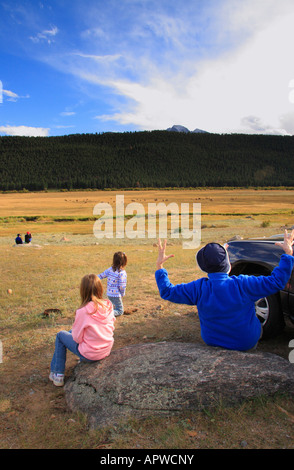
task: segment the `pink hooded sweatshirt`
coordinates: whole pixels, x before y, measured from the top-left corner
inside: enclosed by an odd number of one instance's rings
[[[88,359],[93,360],[99,360],[104,358],[110,354],[114,341],[113,337],[115,317],[113,312],[113,308],[112,304],[109,300],[105,300],[105,307],[100,306],[96,309],[94,302],[89,302],[86,306],[76,310],[75,320],[72,329],[72,336],[75,342],[79,344],[78,349],[81,354]]]

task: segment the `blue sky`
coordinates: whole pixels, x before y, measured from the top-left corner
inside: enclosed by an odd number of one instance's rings
[[[294,134],[294,4],[292,0],[145,0],[0,0],[0,135],[35,135],[50,136],[76,133],[117,132],[164,129],[178,123],[192,130],[198,128],[217,133],[239,132],[290,135]]]

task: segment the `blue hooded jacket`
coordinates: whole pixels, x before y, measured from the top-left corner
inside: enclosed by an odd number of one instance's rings
[[[255,313],[255,302],[259,299],[275,293],[284,288],[290,278],[294,263],[294,257],[286,254],[282,254],[279,265],[272,272],[270,276],[258,276],[260,277],[242,275],[230,277],[226,272],[217,272],[209,273],[207,278],[202,278],[192,282],[175,285],[171,284],[166,269],[156,270],[155,275],[160,295],[164,299],[176,303],[197,306],[200,323],[202,340],[208,345],[243,351],[248,350],[255,346],[261,336],[261,324]]]

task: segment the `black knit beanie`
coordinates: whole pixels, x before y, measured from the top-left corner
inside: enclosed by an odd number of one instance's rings
[[[201,270],[208,273],[223,272],[228,273],[230,270],[230,264],[227,252],[223,246],[217,243],[210,243],[205,246],[197,253],[196,258],[198,264]]]

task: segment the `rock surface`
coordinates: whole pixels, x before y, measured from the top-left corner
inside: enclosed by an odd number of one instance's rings
[[[271,353],[230,351],[191,343],[163,342],[133,345],[113,351],[110,356],[99,362],[77,364],[72,377],[66,382],[65,389],[67,404],[72,411],[80,411],[86,414],[92,427],[115,424],[126,418],[134,417],[138,418],[150,415],[166,415],[184,411],[215,407],[221,403],[227,406],[232,405],[257,396],[270,396],[277,392],[294,394],[294,366],[289,361]]]

